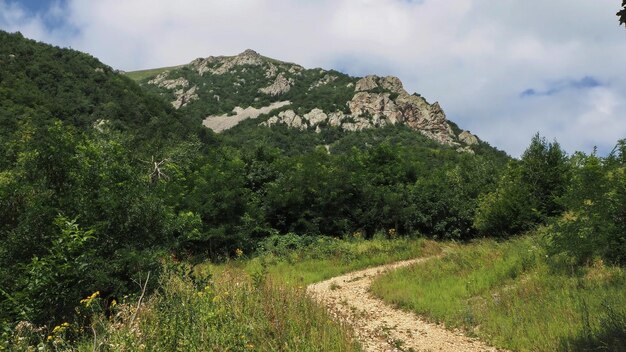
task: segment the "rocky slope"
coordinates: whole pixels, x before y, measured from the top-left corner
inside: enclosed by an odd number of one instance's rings
[[[454,130],[438,102],[431,104],[418,94],[409,94],[398,77],[367,76],[362,78],[348,76],[337,71],[318,69],[306,69],[301,66],[264,57],[252,50],[247,50],[239,55],[201,58],[194,60],[190,63],[140,81],[144,87],[161,95],[170,101],[174,108],[186,111],[205,121],[204,125],[218,132],[234,126],[244,119],[258,117],[260,126],[272,127],[278,125],[284,125],[295,129],[319,132],[327,128],[336,128],[346,131],[356,131],[400,124],[404,125],[443,145],[453,147],[460,151],[472,152],[472,147],[479,144],[480,140],[468,131]],[[250,108],[257,109],[265,114],[242,114]],[[220,121],[219,128],[212,128],[212,121]],[[223,123],[230,117],[234,123]]]

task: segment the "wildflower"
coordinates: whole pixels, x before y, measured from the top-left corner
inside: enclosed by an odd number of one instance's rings
[[[92,304],[93,300],[94,300],[100,296],[100,292],[98,291],[97,291],[85,298],[80,301],[80,304],[85,305],[83,306],[88,307]]]
[[[238,258],[242,257],[244,253],[242,249],[238,248],[235,251],[235,253],[237,257]]]
[[[111,308],[116,306],[117,304],[117,302],[114,298],[111,302],[110,306]]]

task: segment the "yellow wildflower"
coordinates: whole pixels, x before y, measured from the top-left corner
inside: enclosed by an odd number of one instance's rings
[[[100,292],[98,291],[97,291],[85,298],[80,301],[80,304],[84,305],[85,307],[89,307],[94,299],[98,298],[100,296]]]
[[[242,249],[238,248],[235,251],[235,253],[237,257],[238,258],[242,257],[244,253]]]

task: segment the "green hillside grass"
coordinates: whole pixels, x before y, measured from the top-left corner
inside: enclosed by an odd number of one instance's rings
[[[498,347],[519,351],[569,351],[590,350],[623,351],[626,344],[626,270],[596,261],[591,265],[576,269],[562,266],[547,259],[539,243],[539,236],[535,235],[502,242],[484,240],[465,246],[459,246],[442,258],[387,274],[374,282],[372,291],[387,302],[427,317],[432,321],[445,323],[449,327],[461,328]]]
[[[135,71],[125,72],[124,75],[137,82],[146,79],[146,78],[155,76],[163,72],[179,68],[181,66],[172,66],[168,67],[164,67],[151,69],[139,70]]]

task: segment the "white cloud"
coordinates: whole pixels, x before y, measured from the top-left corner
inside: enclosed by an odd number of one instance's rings
[[[615,13],[619,7],[615,0],[527,0],[430,0],[418,1],[396,0],[204,0],[157,1],[153,0],[68,0],[66,6],[50,11],[57,17],[64,11],[66,27],[51,31],[41,16],[30,17],[18,7],[0,0],[0,27],[9,30],[21,30],[26,36],[87,51],[114,67],[127,70],[181,64],[201,56],[234,54],[251,47],[265,55],[311,67],[339,68],[354,74],[392,74],[400,77],[408,90],[419,92],[431,101],[438,100],[451,119],[498,147],[519,156],[537,130],[548,138],[556,138],[570,151],[580,149],[588,152],[594,144],[604,151],[610,150],[617,139],[626,137],[626,52],[626,29],[618,27]],[[522,98],[519,94],[528,89],[543,90],[555,82],[577,81],[590,76],[602,86],[565,90],[555,94]]]

